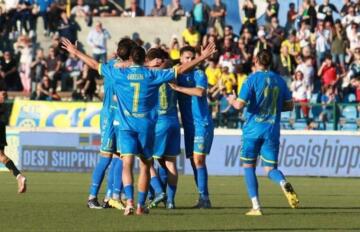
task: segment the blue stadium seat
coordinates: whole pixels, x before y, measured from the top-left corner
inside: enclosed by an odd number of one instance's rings
[[[288,121],[291,117],[291,113],[293,112],[288,112],[290,111],[286,112],[282,112],[281,115],[281,121]]]
[[[340,126],[339,130],[346,131],[355,131],[359,130],[357,125],[358,124],[349,122],[347,123],[346,123],[342,126]]]
[[[304,130],[306,127],[306,123],[302,122],[296,122],[294,125],[295,130]]]
[[[310,103],[315,104],[313,103],[318,103],[319,94],[317,93],[312,93],[311,100],[310,98]]]
[[[345,99],[344,99],[346,103],[349,103],[356,102],[356,95],[352,93],[350,95],[349,93],[346,97],[345,95]]]
[[[344,106],[342,113],[344,117],[345,117],[347,121],[355,121],[357,117],[357,111],[355,106],[346,106],[345,108]]]

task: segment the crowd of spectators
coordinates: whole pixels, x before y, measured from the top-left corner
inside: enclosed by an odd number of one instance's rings
[[[152,46],[161,47],[169,52],[171,59],[176,63],[179,59],[179,49],[185,45],[194,46],[198,52],[211,41],[216,43],[218,52],[202,66],[208,78],[209,88],[209,100],[212,104],[214,116],[222,115],[224,119],[221,123],[226,124],[229,118],[238,117],[239,113],[227,104],[226,97],[230,94],[239,92],[244,81],[253,70],[253,56],[261,50],[270,50],[274,56],[272,70],[281,74],[291,90],[295,101],[300,105],[297,110],[297,116],[312,122],[312,115],[308,103],[321,103],[324,109],[333,102],[360,102],[360,86],[353,80],[360,75],[360,1],[343,0],[342,8],[338,9],[328,0],[303,0],[297,8],[294,3],[289,3],[286,23],[283,27],[279,22],[280,5],[278,0],[268,0],[264,20],[260,20],[256,18],[257,6],[253,0],[243,0],[240,8],[244,15],[240,32],[234,31],[232,26],[226,23],[227,5],[222,0],[215,0],[212,6],[200,0],[193,0],[192,9],[187,12],[182,5],[180,0],[174,0],[167,6],[162,0],[154,0],[154,6],[148,16],[161,17],[170,17],[175,20],[187,16],[187,26],[181,35],[172,37],[170,43],[163,43],[156,37]],[[56,0],[5,0],[4,8],[0,8],[0,76],[6,84],[9,91],[23,91],[31,93],[31,98],[43,100],[60,100],[59,91],[71,91],[74,100],[92,100],[94,96],[98,96],[97,74],[90,69],[75,57],[69,57],[59,48],[59,37],[67,37],[72,43],[76,41],[79,28],[77,21],[83,20],[93,28],[85,41],[92,49],[92,56],[98,60],[105,61],[110,55],[105,43],[111,38],[111,33],[105,29],[99,21],[93,22],[93,16],[106,17],[137,17],[146,15],[135,0],[131,0],[128,8],[122,8],[117,2],[105,0],[95,1],[96,5],[89,5],[83,0],[77,0],[71,9],[71,16],[66,15],[66,1]],[[52,43],[50,48],[35,48],[36,36],[36,22],[39,17],[44,19],[44,35],[51,37]],[[317,116],[325,121],[333,116],[325,110]]]

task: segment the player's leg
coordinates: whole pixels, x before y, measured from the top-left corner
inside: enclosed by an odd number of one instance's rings
[[[17,180],[18,184],[18,193],[25,193],[26,191],[26,179],[17,168],[11,159],[10,159],[5,155],[4,151],[4,147],[0,146],[0,162],[4,164],[9,171],[11,171]]]
[[[195,131],[194,144],[194,162],[196,167],[197,173],[197,177],[198,189],[200,196],[199,202],[195,207],[202,208],[211,208],[211,203],[209,198],[208,183],[208,173],[206,163],[206,157],[210,152],[213,139],[213,126],[208,126],[206,127],[197,127]]]
[[[196,183],[196,187],[198,187],[198,180],[197,169],[194,160],[193,154],[194,148],[194,144],[195,130],[194,126],[184,126],[184,134],[185,150],[186,158],[190,160],[190,163],[193,170],[195,185]]]
[[[280,185],[286,197],[291,208],[299,208],[299,201],[297,195],[294,190],[291,184],[286,179],[284,175],[277,167],[278,156],[279,150],[279,141],[266,140],[263,145],[261,151],[261,157],[265,171],[268,176],[268,178],[277,184]]]
[[[258,182],[256,174],[256,167],[257,157],[260,151],[262,142],[260,139],[253,139],[243,138],[242,153],[240,158],[243,164],[244,170],[244,177],[247,189],[248,195],[250,199],[252,204],[252,209],[245,215],[254,216],[258,216],[262,215],[262,213],[259,199],[258,188]]]
[[[175,207],[175,198],[177,187],[178,177],[178,173],[176,163],[176,156],[168,156],[166,157],[165,158],[165,164],[167,171],[168,177],[167,192],[166,190],[167,195],[167,199],[166,208],[170,209],[174,209]]]
[[[137,205],[137,209],[136,211],[137,215],[140,215],[148,213],[148,210],[145,205],[148,189],[149,188],[150,172],[151,161],[145,158],[146,157],[141,157],[140,160],[140,167],[138,183],[138,194]]]
[[[113,183],[114,177],[113,179],[114,165],[114,160],[113,158],[110,164],[110,167],[108,171],[107,182],[107,187],[102,207],[105,208],[110,208],[113,206],[110,206],[109,201],[111,200],[113,192]]]
[[[111,195],[109,201],[109,205],[114,208],[121,210],[124,210],[125,208],[124,204],[121,202],[120,197],[121,192],[122,188],[122,169],[123,163],[118,153],[114,154],[111,169],[109,169],[113,171],[109,172],[109,177],[112,184],[111,189]]]
[[[6,137],[6,124],[0,121],[0,162],[4,164],[7,169],[9,169],[16,178],[18,183],[18,193],[25,193],[26,191],[26,179],[17,168],[11,159],[10,159],[5,155],[4,151],[6,144],[7,146]]]
[[[152,208],[157,207],[158,203],[159,203],[165,199],[166,197],[161,181],[155,169],[154,165],[154,161],[152,159],[150,167],[150,185],[153,189],[155,193],[155,197],[151,202],[149,205],[149,208]]]

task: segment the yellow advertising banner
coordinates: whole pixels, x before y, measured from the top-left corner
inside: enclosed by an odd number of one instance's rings
[[[35,101],[15,99],[10,118],[10,126],[21,127],[50,127],[61,128],[84,127],[99,128],[100,114],[102,103],[98,102],[61,102]]]

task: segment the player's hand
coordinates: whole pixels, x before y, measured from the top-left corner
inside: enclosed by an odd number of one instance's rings
[[[161,66],[162,62],[163,62],[162,59],[156,58],[148,62],[146,62],[145,66],[149,67],[150,68],[158,67]]]
[[[171,88],[176,91],[180,88],[179,87],[176,83],[172,82],[170,82],[168,83]]]
[[[6,98],[6,92],[4,91],[0,91],[0,103],[4,103]]]
[[[235,101],[237,97],[234,90],[233,89],[231,96],[230,94],[227,98],[227,101],[230,102],[228,103],[232,105],[234,101]]]
[[[61,47],[65,50],[71,54],[75,54],[78,50],[76,46],[76,43],[75,45],[73,44],[67,39],[63,37],[62,39],[61,37]]]
[[[211,42],[212,43],[209,43],[206,47],[201,49],[201,55],[207,58],[211,56],[212,55],[217,52],[216,46],[215,43]]]

